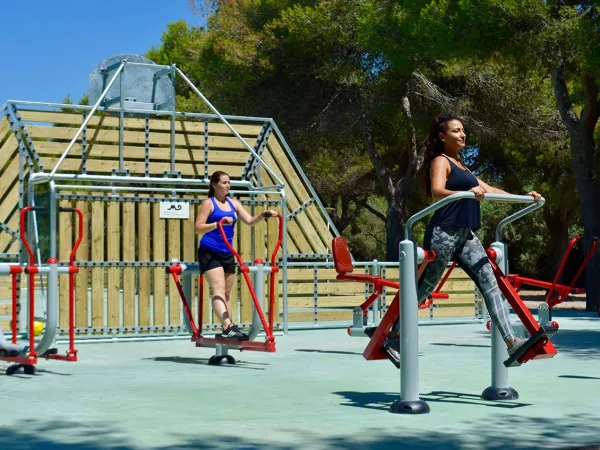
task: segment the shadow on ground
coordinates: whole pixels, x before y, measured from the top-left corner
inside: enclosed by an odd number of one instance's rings
[[[388,450],[392,448],[436,450],[480,449],[491,450],[518,450],[551,449],[555,448],[589,450],[599,448],[596,444],[600,439],[600,429],[597,416],[576,415],[564,416],[554,420],[543,418],[526,418],[515,415],[498,422],[481,419],[470,422],[468,431],[456,431],[440,426],[417,435],[408,427],[397,427],[392,432],[381,429],[362,429],[354,436],[346,434],[325,436],[325,427],[322,433],[284,429],[270,430],[285,436],[285,442],[262,439],[247,439],[237,435],[207,434],[188,437],[182,434],[171,433],[173,444],[163,446],[152,446],[136,444],[124,430],[107,423],[99,422],[82,423],[74,422],[29,420],[26,427],[12,428],[0,427],[0,447],[4,450],[171,450],[216,450],[237,449],[252,450],[256,449],[289,450],[317,448],[323,450],[337,449]],[[397,416],[399,423],[411,420],[405,416]]]
[[[165,362],[185,364],[198,365],[208,365],[210,359],[206,358],[184,357],[172,356],[167,357],[163,357],[143,358],[146,360],[161,362]],[[224,364],[219,367],[222,367],[244,369],[257,370],[266,370],[263,368],[254,366],[260,366],[269,365],[266,363],[246,362],[236,358],[236,364]]]
[[[433,391],[426,394],[421,394],[420,398],[428,403],[452,403],[468,405],[475,405],[486,408],[513,409],[532,405],[515,401],[492,402],[484,400],[478,395],[463,393],[440,391]],[[341,391],[333,393],[340,396],[345,400],[341,405],[347,406],[388,411],[390,406],[395,400],[399,399],[398,393],[370,392]]]
[[[362,355],[362,353],[360,352],[344,351],[333,350],[311,349],[296,349],[295,351],[301,352],[312,353],[332,354],[353,355]]]
[[[430,343],[429,345],[439,346],[458,347],[479,348],[489,348],[492,346],[488,344],[473,344],[453,343]]]
[[[560,329],[551,339],[559,352],[572,355],[580,358],[591,359],[595,359],[600,358],[600,330],[592,330],[588,329],[580,330],[568,330]]]

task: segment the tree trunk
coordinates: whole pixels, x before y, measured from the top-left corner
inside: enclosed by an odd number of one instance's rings
[[[588,252],[591,247],[593,237],[600,237],[600,219],[598,210],[600,205],[600,183],[597,177],[596,145],[594,139],[594,131],[600,112],[597,87],[592,72],[583,72],[581,81],[585,98],[584,106],[579,117],[574,109],[570,98],[563,67],[554,67],[551,72],[554,92],[561,118],[568,131],[570,138],[570,148],[576,183],[576,187],[581,203],[584,228],[584,255]],[[587,266],[585,282],[586,290],[586,310],[600,312],[600,251],[598,250]]]
[[[387,212],[386,233],[386,261],[399,262],[399,244],[404,238],[404,227],[402,219],[403,215],[404,215],[405,203],[400,201],[396,195],[389,203]]]
[[[582,213],[584,229],[583,244],[584,256],[590,251],[594,237],[600,237],[600,222],[599,218],[600,196],[600,187],[596,177],[594,166],[588,166],[585,162],[586,158],[581,156],[595,152],[593,136],[584,136],[583,129],[577,136],[571,136],[571,151],[573,158],[573,164],[576,175],[576,186],[582,206]],[[600,251],[596,251],[585,270],[586,306],[586,311],[597,311],[600,315]]]
[[[386,260],[395,262],[399,261],[399,243],[404,237],[404,224],[403,220],[408,198],[412,191],[418,174],[424,164],[424,155],[418,153],[416,145],[416,134],[410,109],[410,102],[406,94],[402,98],[402,108],[409,128],[411,132],[411,139],[407,165],[401,179],[395,184],[392,179],[376,149],[374,133],[369,120],[365,118],[364,129],[366,148],[369,156],[374,166],[377,177],[385,191],[388,202],[386,230]]]

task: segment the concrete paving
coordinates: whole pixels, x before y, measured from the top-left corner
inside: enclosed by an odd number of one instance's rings
[[[600,444],[600,319],[587,313],[564,312],[555,317],[561,328],[552,340],[560,351],[556,358],[531,362],[509,371],[510,384],[521,394],[517,401],[487,402],[478,397],[490,383],[490,335],[482,324],[431,326],[420,326],[420,392],[431,408],[430,414],[415,416],[389,414],[388,407],[399,395],[399,373],[389,361],[366,362],[361,355],[368,340],[349,337],[342,329],[294,331],[277,338],[277,353],[231,352],[240,364],[233,366],[210,366],[206,363],[214,350],[197,348],[185,340],[109,343],[83,343],[79,345],[80,362],[40,361],[37,375],[0,376],[0,450],[85,450],[292,449],[519,449],[578,448]],[[7,364],[0,362],[2,373]]]

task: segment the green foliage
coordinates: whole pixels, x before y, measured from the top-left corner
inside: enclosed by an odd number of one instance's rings
[[[367,117],[373,129],[377,151],[391,177],[397,181],[405,171],[410,138],[399,100],[408,92],[418,139],[424,138],[430,118],[441,112],[453,112],[463,116],[471,147],[466,157],[472,170],[489,183],[520,195],[534,188],[547,198],[545,210],[506,228],[505,237],[510,243],[510,264],[515,271],[540,277],[551,271],[552,237],[549,226],[567,210],[573,224],[581,220],[568,147],[568,138],[557,111],[547,70],[560,56],[573,70],[588,67],[595,71],[600,61],[597,10],[586,2],[563,2],[531,0],[359,0],[352,2],[344,0],[209,0],[212,12],[206,29],[193,28],[181,21],[168,26],[159,47],[151,49],[146,56],[160,64],[177,63],[219,110],[232,114],[274,117],[324,203],[335,211],[335,220],[357,259],[383,259],[385,252],[385,221],[388,193],[381,188],[365,149],[363,122]],[[484,222],[480,234],[488,245],[492,241],[496,223],[514,207],[483,202]],[[206,111],[206,107],[178,80],[177,108],[186,111]],[[405,219],[428,203],[419,186],[409,200]],[[412,234],[422,243],[426,219],[416,224]],[[573,91],[573,101],[582,103],[582,88]],[[573,89],[579,85],[571,74],[568,81]]]
[[[548,279],[552,270],[550,257],[552,245],[549,234],[542,217],[540,210],[508,225],[503,229],[502,240],[508,244],[509,264],[510,272],[541,279]],[[504,218],[513,214],[523,207],[518,206],[488,202],[483,201],[481,205],[482,219],[482,228],[476,233],[486,248],[496,241],[496,231],[498,223]]]

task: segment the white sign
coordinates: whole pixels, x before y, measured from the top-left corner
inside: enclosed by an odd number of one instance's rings
[[[169,219],[189,219],[190,213],[189,202],[171,201],[163,201],[159,203],[160,207],[160,218]]]

